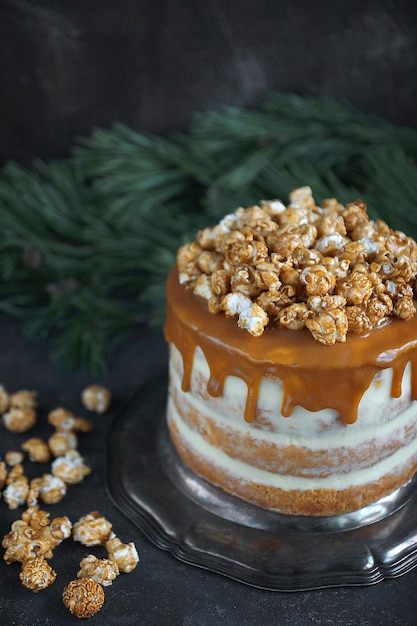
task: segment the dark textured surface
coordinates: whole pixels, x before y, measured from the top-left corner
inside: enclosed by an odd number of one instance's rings
[[[255,106],[265,90],[322,95],[349,101],[367,113],[384,116],[396,123],[417,127],[417,70],[416,3],[412,0],[338,0],[279,2],[275,0],[208,1],[132,0],[91,2],[56,0],[1,0],[0,9],[0,163],[12,158],[27,164],[36,156],[46,159],[67,156],[77,136],[89,134],[93,126],[108,126],[117,119],[137,129],[161,133],[187,128],[192,112],[229,104]],[[150,544],[128,519],[119,513],[108,497],[104,481],[104,449],[108,425],[138,384],[148,381],[166,365],[162,339],[143,338],[116,354],[105,381],[115,393],[114,407],[109,415],[95,419],[95,433],[81,438],[80,449],[94,470],[83,484],[71,488],[63,502],[50,508],[51,515],[68,514],[73,520],[96,508],[109,518],[123,541],[135,541],[141,556],[141,564],[133,573],[120,577],[106,592],[106,604],[91,623],[106,626],[131,624],[188,626],[249,625],[413,626],[417,621],[417,570],[402,577],[365,588],[346,588],[284,594],[257,590],[182,563]],[[90,377],[82,372],[65,372],[50,360],[46,347],[23,341],[14,322],[0,319],[0,379],[11,391],[21,387],[38,390],[44,411],[61,404],[80,412],[79,393]],[[60,603],[61,588],[75,576],[85,548],[68,541],[56,549],[53,563],[59,578],[49,590],[34,596],[18,583],[18,566],[1,564],[0,625],[61,626],[78,623]],[[0,500],[0,533],[3,537],[16,515]],[[1,428],[1,454],[25,436],[10,436]],[[50,432],[45,424],[36,428],[37,435]]]
[[[108,126],[116,119],[137,129],[163,133],[187,127],[192,111],[209,109],[224,104],[255,106],[266,90],[328,96],[350,102],[367,113],[380,115],[400,124],[417,126],[417,83],[415,79],[417,64],[417,9],[414,0],[337,0],[278,2],[274,0],[209,1],[135,0],[90,2],[57,0],[3,0],[0,4],[0,163],[9,158],[28,163],[34,155],[46,158],[66,156],[77,136],[89,134],[93,126]]]
[[[416,624],[417,604],[417,569],[397,579],[384,581],[374,586],[287,593],[262,591],[180,562],[169,554],[153,546],[143,535],[113,504],[108,495],[104,479],[106,434],[113,416],[124,407],[137,385],[144,382],[152,385],[152,377],[166,367],[165,350],[162,339],[148,337],[129,345],[115,357],[108,374],[103,380],[114,392],[113,410],[105,416],[91,418],[95,425],[94,433],[81,437],[79,448],[94,471],[82,484],[71,487],[61,503],[48,507],[52,517],[65,513],[73,520],[93,510],[98,510],[112,521],[114,529],[123,541],[134,541],[140,553],[141,563],[131,574],[120,576],[106,591],[106,601],[102,610],[93,619],[93,624],[106,626],[139,624],[148,626],[167,625],[183,626],[254,625],[260,623],[266,626],[285,625],[295,626],[314,625],[345,626],[411,626]],[[21,338],[15,324],[2,319],[0,326],[0,379],[11,391],[23,386],[37,391],[44,411],[62,404],[85,415],[79,401],[80,389],[90,378],[82,372],[64,372],[51,361],[44,345],[34,345]],[[79,562],[89,549],[68,540],[56,548],[52,564],[58,574],[57,581],[47,590],[35,595],[23,588],[18,579],[19,566],[0,564],[2,586],[0,598],[0,625],[64,626],[79,622],[67,612],[60,599],[62,589],[69,580],[76,576]],[[4,502],[0,501],[0,536],[6,533],[12,520],[20,516],[21,510],[9,511]],[[1,427],[1,454],[28,435],[10,435]],[[35,432],[44,436],[51,431],[41,416]],[[91,552],[99,555],[99,550],[92,548]]]

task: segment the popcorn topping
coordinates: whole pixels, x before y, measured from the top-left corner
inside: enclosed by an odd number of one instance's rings
[[[344,206],[333,198],[324,200],[321,206],[316,206],[310,186],[294,190],[290,195],[290,203],[287,208],[278,200],[266,201],[246,209],[240,208],[228,215],[217,225],[199,232],[195,241],[181,247],[176,254],[180,283],[206,301],[209,312],[237,318],[239,326],[255,336],[261,335],[269,324],[296,330],[307,328],[316,340],[327,345],[346,341],[347,332],[363,334],[386,322],[391,315],[407,320],[414,316],[416,311],[413,298],[417,283],[417,243],[400,231],[393,231],[383,220],[369,220],[365,203],[359,200]]]

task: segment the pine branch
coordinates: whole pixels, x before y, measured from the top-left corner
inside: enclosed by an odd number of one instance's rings
[[[49,339],[58,356],[70,365],[85,364],[96,371],[103,367],[109,350],[143,324],[150,326],[163,323],[165,307],[165,281],[179,246],[206,225],[213,224],[238,206],[248,206],[270,197],[286,200],[293,187],[309,184],[318,202],[327,197],[337,197],[343,204],[362,197],[368,204],[370,214],[416,237],[417,233],[417,130],[396,127],[384,120],[369,117],[344,104],[318,98],[270,93],[257,111],[235,107],[195,114],[188,133],[163,139],[116,124],[111,130],[96,129],[89,138],[81,139],[69,161],[46,164],[36,159],[31,170],[9,163],[0,174],[0,221],[3,230],[0,242],[0,312],[19,318],[27,335]]]

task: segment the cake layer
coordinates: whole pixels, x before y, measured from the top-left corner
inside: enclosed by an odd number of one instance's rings
[[[294,515],[336,515],[357,510],[393,492],[410,481],[417,469],[417,453],[415,444],[410,444],[410,452],[414,450],[413,456],[409,457],[405,467],[400,450],[397,454],[398,465],[393,467],[389,473],[382,472],[382,477],[374,480],[369,476],[355,476],[360,481],[366,481],[348,485],[349,479],[344,484],[335,480],[318,480],[316,488],[304,482],[302,488],[291,481],[282,481],[280,487],[276,482],[284,477],[265,472],[260,475],[260,470],[245,476],[244,469],[241,464],[234,463],[230,464],[230,459],[226,457],[224,466],[219,460],[223,458],[217,449],[212,450],[213,456],[203,454],[194,447],[196,434],[188,431],[192,440],[187,440],[184,425],[180,426],[170,412],[168,424],[173,442],[184,463],[211,483],[240,498],[255,505],[282,513]]]
[[[170,381],[170,392],[172,408],[190,430],[202,435],[206,441],[230,457],[256,468],[286,475],[322,478],[336,473],[340,475],[372,467],[377,459],[385,459],[417,438],[417,403],[410,402],[408,384],[396,404],[397,409],[395,413],[387,401],[371,403],[372,398],[380,394],[384,398],[386,389],[390,390],[390,370],[385,370],[370,387],[362,401],[368,412],[363,416],[363,423],[359,420],[352,425],[346,425],[331,411],[323,411],[316,415],[299,406],[296,416],[287,419],[276,413],[276,407],[280,405],[280,394],[282,387],[267,380],[261,389],[257,418],[249,425],[243,420],[240,412],[245,403],[247,391],[238,379],[228,379],[225,385],[221,404],[218,398],[213,399],[207,396],[207,364],[200,350],[196,352],[190,391],[186,393],[181,390],[181,358],[176,348],[172,346]],[[275,415],[265,419],[265,406],[275,407]]]

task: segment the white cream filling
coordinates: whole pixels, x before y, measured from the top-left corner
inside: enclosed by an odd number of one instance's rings
[[[309,415],[304,415],[302,433],[291,434],[262,430],[255,425],[249,426],[242,417],[238,421],[218,412],[199,397],[191,393],[184,394],[181,389],[181,383],[177,370],[171,371],[171,384],[196,413],[210,419],[221,427],[235,432],[236,439],[249,435],[255,438],[261,443],[271,443],[281,447],[293,446],[306,447],[312,450],[320,450],[325,449],[329,451],[333,448],[338,449],[342,446],[355,448],[367,442],[385,442],[394,439],[404,440],[407,426],[414,425],[417,420],[417,402],[413,402],[410,406],[390,421],[384,422],[375,427],[375,423],[369,424],[367,429],[360,417],[355,424],[349,425],[341,424],[337,417],[333,416],[334,428],[330,430],[323,430],[313,436],[307,425],[312,421],[317,421],[317,415],[304,409],[302,410]],[[279,419],[284,423],[294,417],[284,418],[280,416]],[[277,409],[279,413],[279,405]]]
[[[353,471],[347,474],[337,474],[322,478],[307,478],[276,474],[256,468],[236,459],[230,457],[220,449],[212,446],[199,434],[188,427],[177,412],[171,397],[169,403],[169,411],[177,426],[180,436],[188,446],[212,464],[221,468],[226,472],[231,474],[238,479],[259,484],[268,487],[272,487],[286,490],[329,489],[342,490],[350,487],[363,485],[376,481],[400,468],[407,466],[408,461],[417,453],[417,437],[407,446],[403,447],[393,454],[369,468]]]

